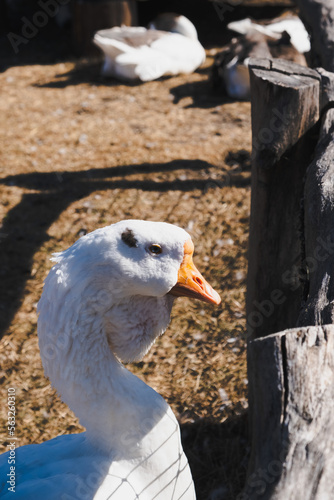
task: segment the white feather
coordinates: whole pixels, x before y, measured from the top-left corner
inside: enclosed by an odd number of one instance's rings
[[[311,48],[309,35],[303,23],[298,16],[293,16],[284,18],[265,25],[261,25],[252,21],[252,20],[248,18],[242,20],[231,22],[226,26],[231,30],[244,35],[248,33],[252,30],[255,30],[268,36],[279,39],[281,35],[284,31],[288,33],[292,44],[299,52],[304,53],[309,52]]]
[[[6,482],[8,470],[8,452],[0,456],[0,495],[3,500],[57,500],[80,499],[111,500],[195,499],[194,488],[188,464],[182,448],[178,423],[170,408],[161,396],[125,368],[120,361],[137,359],[143,356],[157,336],[162,334],[169,323],[173,297],[165,294],[175,285],[184,252],[184,243],[190,237],[184,230],[168,224],[139,221],[124,221],[83,236],[66,251],[54,255],[55,264],[45,281],[43,293],[38,306],[38,330],[40,351],[45,372],[63,399],[77,415],[86,432],[73,435],[64,435],[39,445],[27,445],[16,450],[16,490],[14,496]],[[148,249],[152,243],[159,243],[165,251],[159,256],[151,255]],[[135,241],[126,243],[123,234],[130,229]]]
[[[102,73],[106,76],[111,76],[125,80],[133,80],[150,81],[165,75],[176,75],[182,73],[188,74],[196,70],[205,60],[205,52],[197,37],[196,29],[190,21],[183,16],[177,16],[177,22],[173,26],[173,32],[156,30],[154,21],[149,30],[142,27],[117,27],[106,30],[100,30],[95,35],[93,41],[103,52],[105,57]]]

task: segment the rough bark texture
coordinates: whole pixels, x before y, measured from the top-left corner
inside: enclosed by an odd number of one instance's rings
[[[313,66],[320,66],[329,71],[334,72],[334,0],[298,0],[297,3],[299,7],[302,20],[303,20],[310,34],[312,50],[311,50]]]
[[[334,73],[327,71],[322,68],[315,69],[321,78],[320,106],[321,110],[329,107],[333,107],[334,103]],[[334,58],[334,53],[333,56]]]
[[[290,118],[281,134],[281,139],[273,137],[274,146],[269,145],[270,155],[254,153],[252,171],[252,195],[247,303],[247,319],[251,340],[248,347],[249,409],[252,444],[248,478],[243,492],[237,500],[332,500],[334,496],[334,332],[334,281],[334,75],[322,69],[317,70],[317,77],[297,73],[293,67],[279,81],[279,75],[271,75],[272,66],[265,70],[256,62],[251,66],[252,98],[252,128],[255,135],[270,123],[270,114],[284,103]],[[284,156],[278,161],[266,161],[274,151]],[[304,291],[300,279],[300,269],[305,269]],[[322,117],[321,127],[316,123],[321,113]],[[306,300],[301,309],[303,296]]]
[[[319,119],[319,106],[320,76],[317,72],[286,61],[275,61],[254,59],[250,65],[252,104],[252,122],[253,144],[252,169],[252,191],[247,292],[247,318],[249,338],[255,338],[296,326],[302,300],[303,288],[300,284],[302,255],[301,226],[301,200],[303,196],[303,179],[313,150],[312,129]]]
[[[321,75],[316,71],[285,60],[251,59],[249,68],[251,81],[252,111],[253,157],[254,161],[258,167],[267,168],[273,167],[286,151],[292,147],[319,119],[319,95]]]
[[[252,451],[248,479],[243,493],[239,495],[238,500],[333,500],[334,494],[334,325],[290,329],[249,343],[249,369],[253,376],[252,393],[253,406],[252,419]]]
[[[329,109],[324,116],[320,137],[315,153],[315,157],[307,171],[305,187],[305,260],[308,270],[309,291],[307,300],[299,319],[299,325],[314,325],[329,324],[334,322],[334,278],[333,274],[334,264],[334,109]]]

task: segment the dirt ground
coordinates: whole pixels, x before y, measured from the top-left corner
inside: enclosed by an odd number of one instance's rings
[[[15,387],[17,398],[16,434],[18,445],[42,442],[58,435],[82,431],[75,416],[61,401],[44,376],[38,351],[36,306],[42,291],[43,281],[51,267],[51,253],[65,249],[84,233],[126,218],[167,221],[183,227],[190,233],[195,244],[195,264],[221,295],[222,303],[218,308],[185,298],[176,300],[171,326],[141,362],[127,366],[166,398],[181,423],[183,440],[193,473],[199,500],[233,499],[242,485],[247,464],[247,436],[245,420],[247,387],[245,329],[245,294],[246,260],[250,203],[250,156],[251,142],[250,103],[228,101],[211,89],[209,78],[214,51],[210,50],[204,67],[192,75],[175,77],[139,85],[126,85],[100,77],[98,62],[75,61],[47,64],[11,65],[0,75],[0,145],[1,198],[0,255],[0,325],[3,336],[0,345],[1,414],[0,431],[0,451],[5,451],[8,443],[6,402],[8,388]]]

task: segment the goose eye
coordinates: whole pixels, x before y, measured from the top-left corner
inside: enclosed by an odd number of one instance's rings
[[[154,255],[157,255],[162,253],[162,247],[158,244],[152,244],[149,248],[149,252]]]

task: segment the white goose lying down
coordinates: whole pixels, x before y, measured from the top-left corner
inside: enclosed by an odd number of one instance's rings
[[[304,54],[310,50],[309,36],[301,20],[296,16],[283,16],[269,23],[261,25],[248,19],[232,22],[227,25],[228,28],[241,34],[237,38],[233,38],[229,44],[216,57],[213,69],[213,81],[215,86],[219,87],[232,98],[243,99],[250,99],[250,83],[248,65],[251,57],[264,58],[279,58],[291,61],[304,66],[308,66]]]
[[[288,34],[292,44],[299,53],[306,53],[310,51],[311,47],[309,35],[303,23],[299,17],[295,15],[285,15],[266,22],[261,24],[254,22],[249,18],[229,23],[227,27],[231,30],[244,35],[253,30],[273,38],[279,39],[283,32]]]
[[[140,80],[144,82],[154,80],[165,75],[176,75],[182,73],[188,74],[196,70],[205,60],[205,52],[197,37],[196,29],[188,18],[174,14],[168,13],[161,15],[149,25],[149,29],[142,27],[128,27],[124,26],[98,31],[95,35],[93,41],[104,53],[105,58],[102,70],[102,75],[130,81]]]
[[[16,450],[16,490],[14,495],[8,489],[7,476],[9,469],[7,453],[0,456],[0,499],[31,500],[101,499],[124,500],[193,500],[196,496],[187,460],[182,449],[178,423],[169,406],[161,396],[125,368],[120,361],[132,361],[141,359],[156,339],[167,328],[174,299],[178,296],[187,296],[215,304],[220,304],[220,297],[204,279],[192,263],[193,244],[188,234],[178,227],[165,223],[128,220],[95,231],[79,239],[72,247],[54,256],[56,263],[46,279],[42,296],[38,306],[39,315],[38,326],[39,346],[45,372],[63,399],[77,415],[87,432],[71,435],[63,435],[39,445],[27,445]]]

